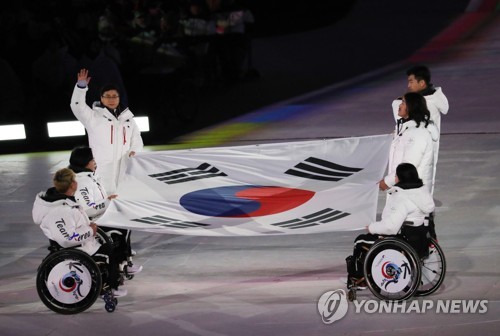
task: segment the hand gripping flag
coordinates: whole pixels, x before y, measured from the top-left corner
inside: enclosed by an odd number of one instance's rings
[[[118,197],[112,201],[107,211],[96,223],[103,225],[152,232],[188,235],[219,236],[240,236],[317,233],[323,232],[353,230],[363,228],[375,219],[378,199],[378,182],[383,176],[387,165],[391,138],[390,134],[365,137],[241,146],[137,153],[135,157],[128,160],[125,175],[118,188]]]

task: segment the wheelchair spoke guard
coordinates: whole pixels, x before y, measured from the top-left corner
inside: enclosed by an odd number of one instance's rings
[[[64,249],[48,255],[39,267],[36,282],[38,295],[44,304],[50,309],[58,313],[65,314],[75,314],[83,311],[87,309],[95,302],[99,295],[101,290],[102,284],[101,274],[98,267],[91,257],[82,251],[71,249]]]
[[[378,298],[384,300],[405,300],[413,295],[419,285],[421,274],[420,260],[411,246],[405,242],[398,239],[388,238],[377,241],[366,254],[364,266],[364,271],[369,289]]]

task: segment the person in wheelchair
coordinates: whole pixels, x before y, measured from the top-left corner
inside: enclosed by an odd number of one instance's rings
[[[37,194],[33,207],[32,214],[35,224],[38,224],[45,235],[50,241],[58,244],[63,248],[75,248],[85,252],[96,260],[104,256],[108,263],[108,275],[107,283],[110,287],[115,297],[125,296],[127,293],[126,289],[119,288],[121,278],[113,247],[111,244],[105,244],[101,245],[96,239],[97,225],[91,222],[83,210],[76,201],[74,196],[78,186],[75,173],[70,169],[64,168],[57,171],[53,178],[54,187],[49,188],[46,192],[41,192]]]
[[[366,227],[368,233],[359,235],[354,242],[354,248],[353,255],[346,257],[348,276],[348,288],[355,284],[360,288],[366,287],[363,271],[363,264],[366,253],[375,242],[382,237],[393,235],[402,235],[417,252],[421,258],[425,257],[426,251],[428,251],[428,228],[424,224],[424,218],[436,208],[432,197],[427,187],[424,186],[422,181],[419,177],[416,167],[409,163],[400,163],[396,169],[396,184],[388,190],[388,196],[386,204],[383,210],[381,220],[372,223]]]
[[[74,196],[77,202],[85,212],[91,221],[100,217],[107,209],[111,200],[119,196],[115,194],[108,196],[104,188],[100,183],[100,179],[96,172],[97,165],[90,147],[86,146],[81,146],[73,149],[70,156],[68,168],[75,172],[78,186]],[[112,235],[114,241],[116,242],[115,249],[118,261],[121,269],[125,270],[128,275],[136,274],[142,271],[143,267],[132,264],[132,252],[130,240],[130,230],[100,226],[103,231]]]

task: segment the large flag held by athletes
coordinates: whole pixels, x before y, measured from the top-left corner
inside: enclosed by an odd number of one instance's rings
[[[351,230],[363,228],[375,219],[378,199],[378,182],[383,176],[387,165],[391,138],[390,134],[365,137],[241,146],[139,153],[128,161],[124,177],[118,188],[118,197],[112,201],[108,210],[97,222],[98,224],[151,232],[187,235],[220,236],[234,236],[300,234]]]

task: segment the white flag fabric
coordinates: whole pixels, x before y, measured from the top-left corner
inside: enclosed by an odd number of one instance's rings
[[[363,228],[375,219],[378,199],[378,182],[382,179],[387,165],[392,135],[378,135],[365,137],[241,146],[150,152],[139,153],[128,161],[124,177],[117,190],[118,198],[113,200],[105,214],[98,220],[96,224],[151,232],[187,235],[216,236],[240,236],[300,234],[353,230]]]

